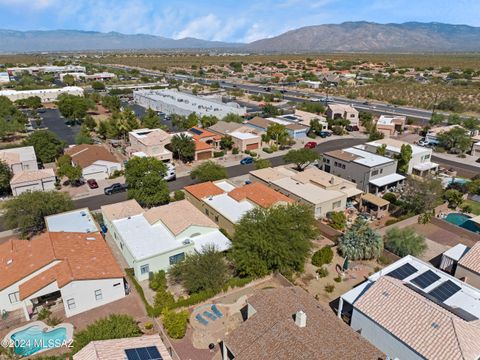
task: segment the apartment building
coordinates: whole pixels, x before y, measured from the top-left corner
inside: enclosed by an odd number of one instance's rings
[[[356,184],[357,188],[365,192],[369,192],[376,194],[383,192],[396,187],[403,183],[405,176],[396,173],[397,167],[397,161],[386,157],[374,154],[364,150],[360,147],[352,147],[341,150],[335,150],[324,153],[321,165],[322,170],[350,181]]]

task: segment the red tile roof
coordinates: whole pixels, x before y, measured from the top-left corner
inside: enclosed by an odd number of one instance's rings
[[[286,196],[272,189],[267,186],[257,182],[255,182],[239,188],[237,188],[228,193],[228,195],[237,201],[247,199],[264,208],[270,207],[280,202],[294,203],[294,201]]]
[[[193,185],[187,186],[183,189],[191,194],[196,198],[198,199],[202,199],[208,196],[213,196],[223,194],[224,192],[222,189],[217,186],[212,182],[206,182],[197,184]]]

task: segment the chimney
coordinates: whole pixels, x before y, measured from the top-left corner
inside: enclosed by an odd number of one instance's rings
[[[297,311],[295,315],[295,323],[298,327],[302,328],[306,326],[306,322],[307,318],[306,314],[301,310],[299,311]]]

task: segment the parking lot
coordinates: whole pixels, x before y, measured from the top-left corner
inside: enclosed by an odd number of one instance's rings
[[[69,145],[75,144],[75,138],[80,130],[80,125],[71,126],[67,125],[64,118],[59,113],[58,109],[45,109],[45,111],[38,114],[42,117],[42,123],[39,127],[46,128],[56,134],[60,139],[64,141]],[[36,122],[32,122],[33,127],[37,128]]]

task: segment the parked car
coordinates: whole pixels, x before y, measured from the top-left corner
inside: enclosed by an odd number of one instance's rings
[[[322,138],[330,137],[332,134],[331,132],[327,131],[322,131],[318,132],[318,135]]]
[[[94,179],[90,179],[88,180],[87,181],[87,185],[88,185],[90,189],[97,189],[99,187],[97,181]]]
[[[125,184],[115,183],[111,185],[105,188],[104,187],[104,191],[105,195],[112,195],[112,194],[125,191],[127,187],[126,186]]]
[[[309,149],[313,149],[316,148],[317,144],[317,142],[311,141],[309,142],[307,142],[304,147]]]
[[[348,125],[346,128],[346,130],[350,132],[355,131],[359,131],[359,127],[355,125]]]
[[[431,145],[425,138],[423,138],[419,140],[417,144],[420,146],[427,147]]]
[[[242,165],[252,164],[254,160],[252,157],[245,157],[247,158],[243,158],[240,162],[241,166]]]
[[[166,164],[167,168],[167,172],[163,179],[166,181],[174,181],[176,178],[176,169],[175,165],[171,163],[168,163]]]

